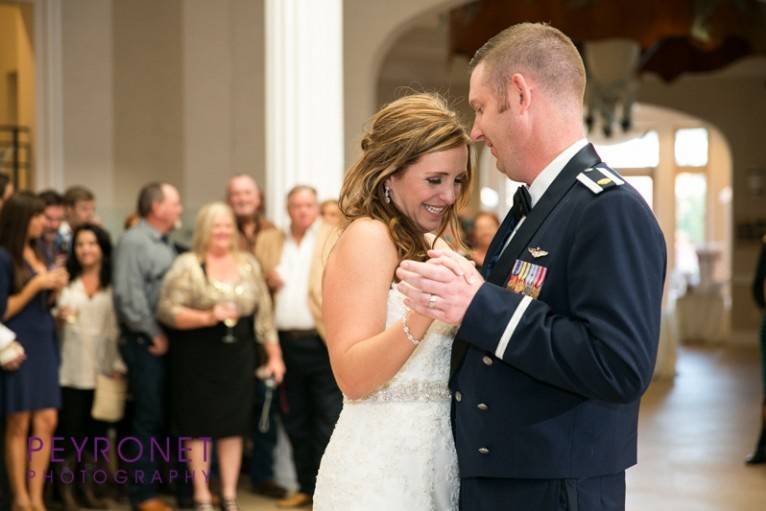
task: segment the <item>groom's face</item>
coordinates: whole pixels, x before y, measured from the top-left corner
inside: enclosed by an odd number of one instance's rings
[[[476,114],[471,132],[472,139],[484,142],[496,159],[498,169],[509,177],[513,174],[514,149],[512,145],[512,134],[514,130],[512,124],[512,111],[504,97],[499,94],[484,63],[480,63],[472,72],[470,80],[469,103]]]

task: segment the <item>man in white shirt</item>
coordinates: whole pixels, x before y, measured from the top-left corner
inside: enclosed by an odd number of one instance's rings
[[[280,230],[266,230],[258,238],[255,251],[274,297],[275,320],[287,370],[283,384],[286,399],[283,408],[283,422],[291,442],[299,484],[299,492],[277,503],[281,507],[302,507],[311,503],[319,464],[342,407],[342,396],[333,376],[326,347],[322,338],[323,326],[321,315],[321,277],[327,253],[332,246],[333,237],[337,232],[333,227],[318,222],[319,210],[316,190],[307,186],[296,186],[287,195],[287,208],[291,223],[287,233]]]

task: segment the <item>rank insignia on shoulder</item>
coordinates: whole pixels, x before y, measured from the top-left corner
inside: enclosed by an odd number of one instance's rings
[[[595,194],[598,194],[613,187],[617,187],[623,185],[624,181],[619,177],[608,169],[603,167],[592,167],[582,172],[577,176],[577,180]]]
[[[528,250],[531,255],[535,258],[538,258],[546,256],[550,253],[544,250],[539,247],[529,247]]]

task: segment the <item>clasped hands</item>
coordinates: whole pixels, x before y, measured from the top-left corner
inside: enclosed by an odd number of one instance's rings
[[[396,271],[396,275],[401,281],[397,286],[400,292],[405,295],[404,304],[416,313],[453,325],[460,325],[468,307],[484,281],[473,263],[454,251],[447,249],[433,249],[428,251],[429,260],[425,262],[406,260],[402,261]]]

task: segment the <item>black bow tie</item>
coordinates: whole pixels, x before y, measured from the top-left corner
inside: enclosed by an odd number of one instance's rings
[[[517,189],[514,195],[513,205],[512,206],[511,211],[517,223],[522,217],[527,216],[531,209],[531,197],[526,186],[522,185],[517,188]]]

